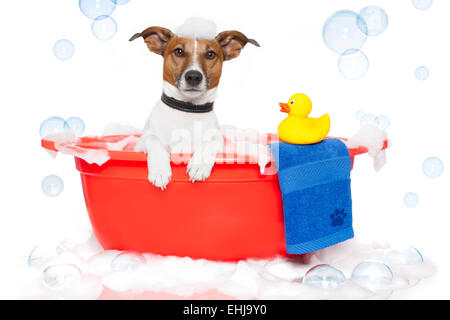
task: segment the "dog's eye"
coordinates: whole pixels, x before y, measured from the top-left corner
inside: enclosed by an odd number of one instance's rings
[[[206,58],[209,59],[214,59],[216,56],[217,55],[216,52],[212,51],[208,51],[206,54]]]
[[[179,57],[183,57],[184,55],[184,50],[180,48],[178,48],[174,50],[174,54]]]
[[[290,104],[293,105],[295,102],[295,100],[292,100]]]

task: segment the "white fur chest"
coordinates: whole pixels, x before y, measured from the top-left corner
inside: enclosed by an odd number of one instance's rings
[[[189,113],[170,108],[161,101],[158,101],[154,107],[147,122],[143,131],[143,136],[153,136],[158,137],[162,144],[172,153],[191,153],[198,149],[206,142],[216,139],[221,136],[220,127],[214,111],[207,113]]]

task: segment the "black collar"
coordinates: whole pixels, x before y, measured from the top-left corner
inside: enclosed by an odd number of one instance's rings
[[[174,109],[190,113],[207,113],[213,111],[214,102],[212,102],[200,105],[196,105],[189,102],[186,102],[178,100],[168,96],[163,92],[161,98],[162,102],[163,102],[168,106]]]

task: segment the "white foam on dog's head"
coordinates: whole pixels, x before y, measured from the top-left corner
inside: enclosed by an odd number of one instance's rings
[[[187,20],[180,26],[176,30],[176,35],[180,37],[186,38],[197,39],[214,40],[217,34],[217,29],[216,24],[212,21],[207,19],[196,17],[192,17]]]

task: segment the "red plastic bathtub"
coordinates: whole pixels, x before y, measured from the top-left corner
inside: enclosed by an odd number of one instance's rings
[[[149,183],[147,179],[146,154],[129,151],[107,151],[111,159],[102,165],[90,164],[75,155],[76,167],[80,173],[86,205],[95,235],[104,249],[111,249],[206,259],[228,261],[252,258],[267,258],[286,254],[285,246],[282,201],[276,172],[270,175],[261,175],[258,164],[249,163],[249,159],[244,159],[241,164],[217,163],[213,169],[211,176],[207,181],[199,183],[191,183],[186,173],[186,164],[172,163],[172,181],[166,190],[162,191]],[[69,147],[79,151],[105,148],[105,141],[118,140],[114,137],[83,137]],[[52,151],[57,151],[54,141],[42,140],[42,147]],[[353,161],[355,156],[367,152],[365,148],[349,149]],[[277,139],[276,135],[269,135],[269,142]],[[266,172],[275,169],[269,162]]]

